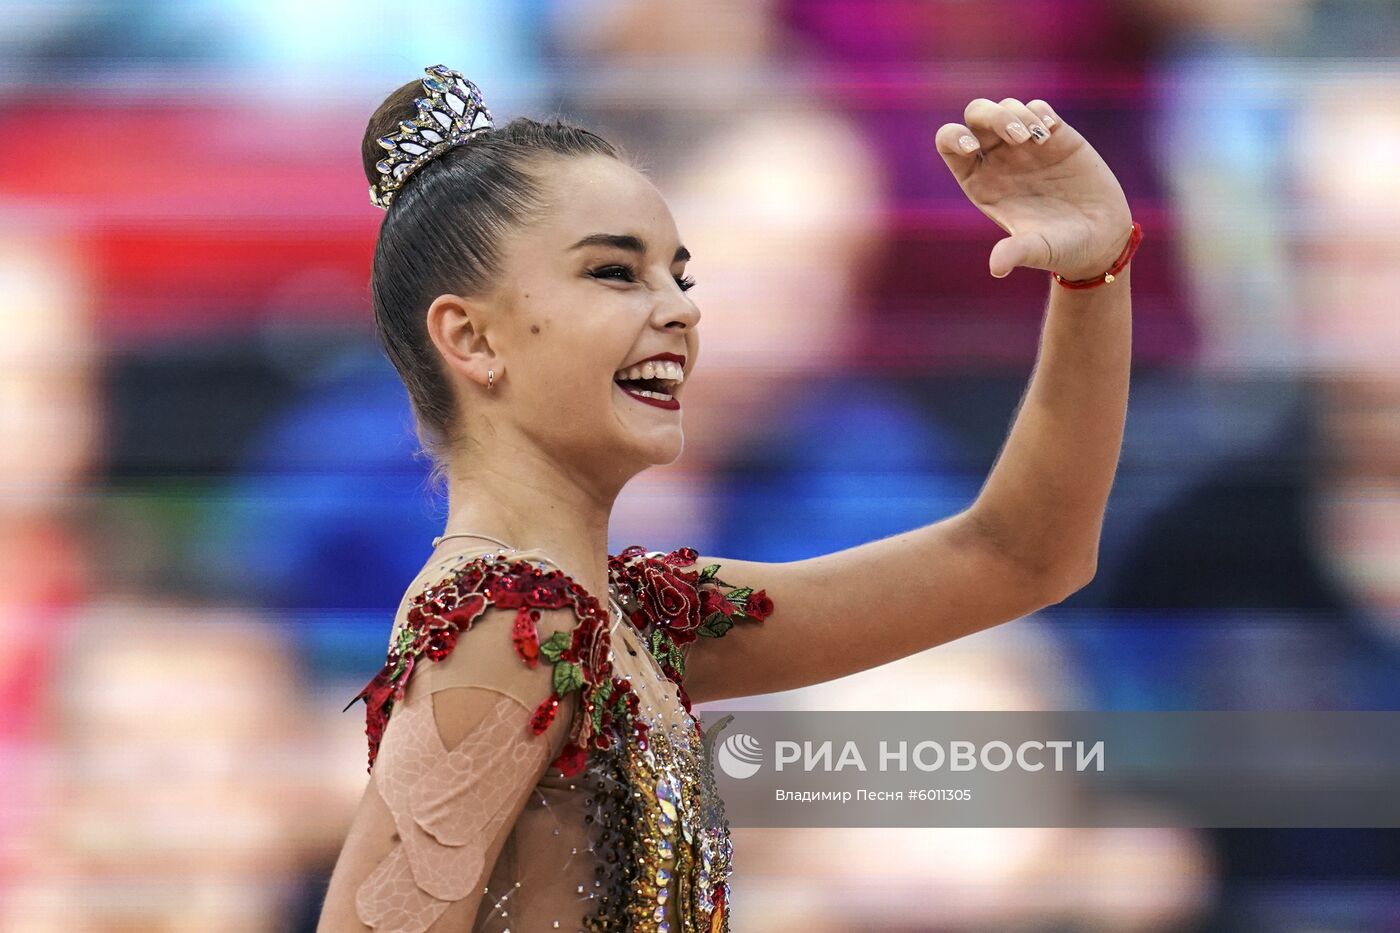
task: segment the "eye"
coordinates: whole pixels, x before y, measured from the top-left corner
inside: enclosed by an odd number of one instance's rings
[[[635,282],[636,274],[634,267],[623,265],[610,265],[591,270],[589,274],[593,277],[600,279],[616,278],[620,281]],[[695,286],[696,282],[693,276],[676,276],[675,280],[682,291],[687,291]],[[621,278],[617,277],[620,272]]]

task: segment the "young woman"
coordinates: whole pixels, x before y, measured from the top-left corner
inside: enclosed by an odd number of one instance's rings
[[[387,209],[374,260],[372,293],[379,336],[409,391],[420,437],[449,491],[447,529],[399,608],[385,665],[355,699],[366,700],[371,777],[328,889],[320,930],[728,931],[731,842],[690,704],[804,687],[880,665],[1057,603],[1093,577],[1102,518],[1122,440],[1130,369],[1129,260],[1141,236],[1117,180],[1087,141],[1042,101],[977,99],[935,135],[938,150],[972,202],[1010,234],[991,250],[992,276],[1025,266],[1053,272],[1039,358],[1008,440],[975,502],[960,514],[904,534],[805,561],[765,563],[633,547],[607,554],[609,515],[618,492],[638,472],[682,453],[681,398],[698,359],[700,310],[690,298],[687,251],[660,192],[606,141],[581,128],[520,118],[496,129],[474,84],[438,65],[390,95],[370,120],[363,152],[373,202]]]

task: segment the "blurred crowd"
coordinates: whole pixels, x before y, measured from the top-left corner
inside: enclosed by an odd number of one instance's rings
[[[985,256],[1003,233],[967,202],[934,148],[934,132],[976,97],[1046,99],[1088,138],[1116,173],[1147,236],[1134,262],[1134,373],[1126,440],[1094,582],[1057,607],[882,668],[816,687],[726,704],[771,709],[1400,709],[1400,238],[1400,7],[1389,0],[543,0],[445,3],[88,2],[0,3],[0,474],[0,690],[8,714],[0,720],[0,930],[310,931],[365,776],[362,709],[343,705],[381,664],[393,611],[446,516],[414,441],[405,392],[374,342],[366,282],[379,212],[368,203],[357,150],[366,119],[388,91],[441,61],[477,82],[496,117],[564,115],[621,144],[668,197],[699,284],[704,363],[687,389],[683,458],[636,478],[619,501],[609,542],[778,562],[817,555],[936,521],[969,505],[1000,447],[1033,363],[1049,277],[1027,269],[993,280]],[[737,829],[734,910],[743,931],[1380,930],[1400,916],[1400,830]]]

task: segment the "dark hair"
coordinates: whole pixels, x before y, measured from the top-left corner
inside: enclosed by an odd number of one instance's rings
[[[540,170],[546,158],[594,154],[622,159],[624,153],[598,135],[555,117],[546,123],[519,116],[437,156],[414,172],[395,194],[379,231],[370,280],[377,336],[408,391],[418,438],[432,464],[430,485],[442,480],[447,457],[456,440],[451,432],[458,419],[457,407],[439,356],[426,331],[425,309],[441,294],[488,295],[501,264],[501,241],[505,235],[539,217],[545,206]],[[416,117],[415,99],[426,93],[416,79],[392,92],[369,119],[362,145],[364,169],[370,185],[380,181],[376,165],[385,154],[376,139],[397,131],[399,122]]]

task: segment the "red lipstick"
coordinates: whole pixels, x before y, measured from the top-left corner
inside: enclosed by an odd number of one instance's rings
[[[615,382],[619,389],[635,400],[660,408],[668,410],[678,410],[680,406],[679,400],[674,397],[664,399],[654,398],[636,394],[621,383]],[[647,362],[660,361],[667,361],[676,363],[683,367],[685,363],[685,356],[668,352],[663,352],[628,364],[621,368],[627,370]]]
[[[666,400],[652,398],[636,394],[619,384],[614,383],[623,393],[638,401],[661,408],[669,410],[678,410],[680,406],[679,400],[673,397]]]
[[[673,353],[663,352],[625,365],[620,369],[628,369],[646,362],[653,361],[669,361],[677,363],[684,366],[686,359],[684,356]]]

